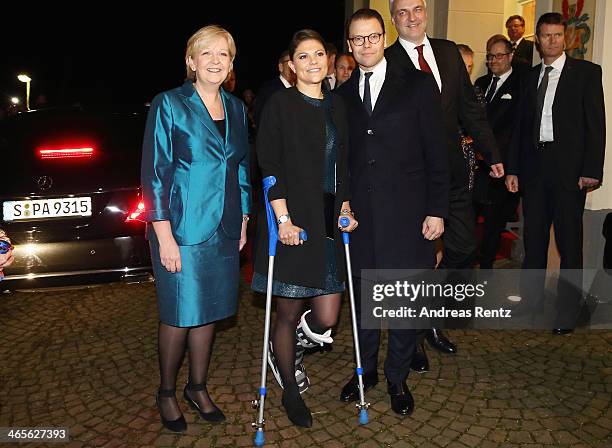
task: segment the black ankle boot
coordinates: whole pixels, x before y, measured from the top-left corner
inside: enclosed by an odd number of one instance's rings
[[[282,404],[286,411],[289,420],[297,426],[309,428],[312,426],[312,416],[308,408],[302,398],[297,387],[292,387],[294,388],[284,390],[282,397]]]
[[[178,418],[174,420],[168,420],[163,416],[159,400],[160,397],[167,398],[171,398],[175,397],[175,389],[166,389],[168,390],[159,389],[156,395],[156,403],[162,424],[166,428],[171,431],[176,432],[183,432],[187,429],[187,425],[183,415]]]

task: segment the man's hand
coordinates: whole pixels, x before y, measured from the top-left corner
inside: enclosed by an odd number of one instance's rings
[[[505,181],[506,186],[508,191],[514,193],[518,192],[519,188],[518,176],[514,175],[507,175]]]
[[[499,163],[491,166],[491,171],[489,175],[494,178],[500,178],[504,176],[504,168],[503,163]]]
[[[580,177],[578,183],[578,185],[580,189],[587,188],[593,188],[599,184],[599,180],[597,179],[586,177]]]
[[[422,233],[425,239],[430,240],[434,240],[438,238],[443,234],[444,230],[444,222],[443,218],[430,216],[427,216],[423,223],[422,229]]]

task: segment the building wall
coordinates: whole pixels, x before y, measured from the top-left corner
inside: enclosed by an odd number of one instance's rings
[[[474,51],[474,67],[472,75],[472,81],[486,73],[485,56],[486,51],[485,47],[487,39],[492,35],[504,32],[505,12],[506,2],[502,0],[450,0],[448,10],[448,23],[447,38],[455,42],[469,45]]]

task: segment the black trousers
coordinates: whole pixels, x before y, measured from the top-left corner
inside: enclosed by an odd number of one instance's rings
[[[509,217],[515,213],[518,206],[519,198],[519,194],[508,192],[502,179],[490,179],[487,194],[487,203],[482,206],[481,212],[484,219],[483,234],[480,253],[480,269],[491,269],[498,251],[502,233],[505,227]]]
[[[389,382],[396,384],[403,382],[408,376],[410,369],[410,363],[416,347],[416,342],[417,330],[388,329],[388,348],[384,366],[384,372],[386,377]],[[377,372],[379,350],[381,335],[381,329],[363,329],[361,323],[361,301],[362,297],[361,290],[361,278],[353,277],[357,318],[357,324],[359,337],[361,358],[363,370],[365,374],[372,374]]]
[[[469,269],[473,264],[477,247],[475,231],[475,222],[472,197],[472,193],[467,187],[452,188],[450,193],[449,212],[448,218],[445,221],[445,230],[442,237],[444,245],[443,257],[440,263],[440,268],[453,269]]]
[[[586,196],[586,190],[569,190],[563,187],[558,176],[554,154],[554,144],[540,151],[541,166],[546,167],[540,177],[523,182],[520,186],[523,192],[524,238],[525,256],[522,267],[521,292],[532,300],[541,300],[546,282],[543,274],[547,268],[550,228],[554,225],[555,240],[560,254],[560,276],[557,288],[557,318],[555,328],[572,328],[579,310],[582,297],[583,239],[583,215]]]

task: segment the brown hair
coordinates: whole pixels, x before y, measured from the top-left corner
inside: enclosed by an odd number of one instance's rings
[[[523,17],[519,15],[511,15],[507,20],[505,24],[506,28],[508,28],[508,27],[512,21],[517,20],[519,20],[524,28],[525,24],[525,21]]]
[[[318,32],[310,29],[303,29],[296,32],[293,36],[289,44],[288,50],[290,58],[293,60],[294,55],[297,48],[302,42],[309,40],[314,40],[319,41],[327,53],[326,42]]]
[[[354,12],[347,22],[345,28],[346,38],[349,39],[349,32],[350,26],[354,21],[361,20],[376,19],[381,26],[383,34],[385,34],[385,28],[384,21],[382,17],[379,12],[373,9],[366,8],[362,8]]]
[[[567,29],[567,25],[563,17],[560,13],[553,12],[549,12],[542,15],[538,20],[536,26],[536,35],[539,36],[540,29],[542,24],[557,25],[563,25],[564,31]]]

